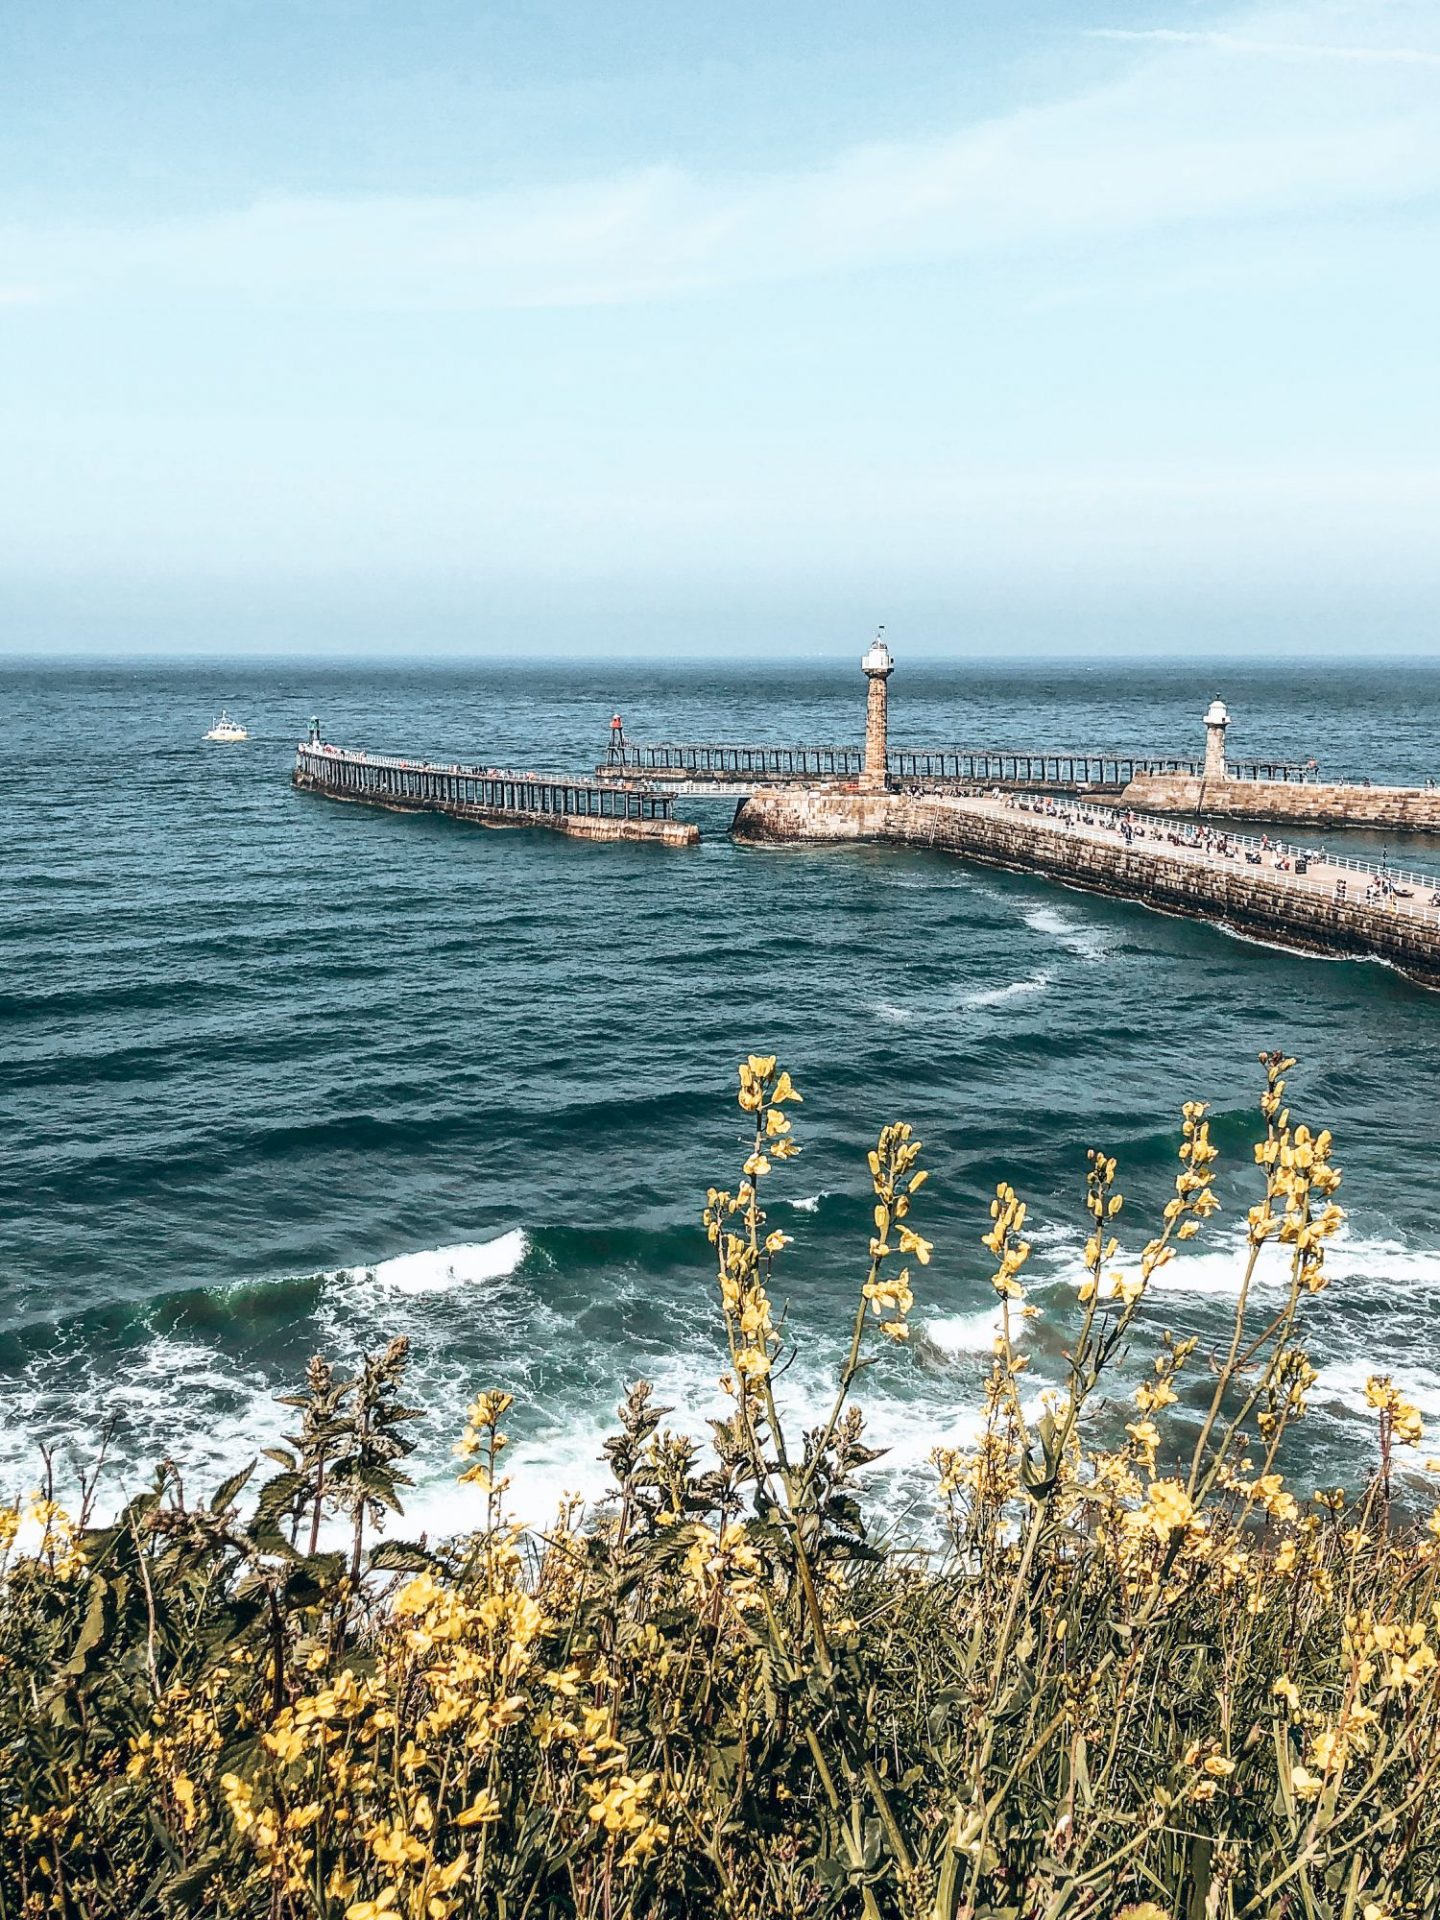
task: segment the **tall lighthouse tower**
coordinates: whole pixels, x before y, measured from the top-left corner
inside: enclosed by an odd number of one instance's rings
[[[864,791],[885,791],[887,781],[888,679],[893,670],[893,660],[883,639],[884,629],[881,625],[874,642],[862,660],[862,667],[867,679],[867,703],[864,766],[860,784]]]

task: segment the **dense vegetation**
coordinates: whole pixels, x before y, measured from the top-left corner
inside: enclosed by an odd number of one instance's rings
[[[479,1394],[458,1448],[484,1524],[433,1554],[376,1537],[408,1484],[403,1342],[343,1378],[319,1359],[293,1398],[294,1434],[262,1485],[243,1472],[197,1505],[169,1466],[109,1524],[92,1524],[93,1480],[72,1519],[43,1490],[0,1518],[0,1917],[211,1914],[269,1920],[816,1915],[1213,1920],[1391,1920],[1440,1912],[1440,1671],[1436,1670],[1438,1517],[1423,1525],[1391,1512],[1398,1451],[1419,1442],[1419,1418],[1383,1376],[1370,1382],[1377,1450],[1350,1492],[1298,1497],[1276,1464],[1314,1378],[1302,1346],[1302,1315],[1340,1221],[1330,1137],[1292,1120],[1282,1057],[1267,1056],[1248,1256],[1227,1341],[1211,1356],[1148,1328],[1152,1277],[1215,1211],[1214,1150],[1203,1106],[1184,1107],[1175,1188],[1153,1235],[1123,1255],[1115,1161],[1093,1151],[1084,1180],[1088,1240],[1062,1388],[1037,1399],[1024,1379],[1025,1205],[1002,1185],[985,1235],[1001,1319],[975,1447],[935,1458],[948,1551],[928,1558],[874,1545],[861,1510],[869,1447],[851,1397],[875,1339],[903,1342],[927,1262],[919,1144],[904,1124],[885,1127],[868,1159],[875,1218],[832,1408],[812,1432],[787,1433],[775,1392],[787,1337],[771,1298],[786,1242],[762,1207],[776,1164],[796,1153],[793,1083],[768,1057],[741,1066],[739,1102],[756,1131],[734,1187],[707,1195],[731,1408],[702,1455],[636,1384],[619,1410],[606,1503],[527,1533],[508,1521],[503,1392]],[[1253,1287],[1257,1255],[1269,1240],[1289,1250],[1284,1298]]]

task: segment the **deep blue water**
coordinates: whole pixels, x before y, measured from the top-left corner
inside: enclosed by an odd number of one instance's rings
[[[929,855],[876,849],[744,850],[727,840],[728,802],[681,802],[705,832],[697,851],[601,845],[336,806],[290,790],[293,747],[312,711],[339,743],[542,770],[592,767],[617,706],[633,738],[852,739],[861,734],[864,684],[854,666],[266,666],[0,668],[0,1488],[27,1482],[41,1441],[88,1444],[111,1413],[123,1472],[170,1453],[203,1482],[275,1437],[285,1423],[273,1402],[318,1347],[340,1356],[408,1332],[426,1423],[416,1507],[430,1526],[464,1520],[447,1451],[469,1395],[494,1383],[517,1393],[515,1473],[523,1506],[539,1511],[560,1487],[589,1487],[615,1399],[638,1372],[693,1426],[714,1407],[718,1356],[700,1204],[742,1157],[732,1067],[749,1050],[777,1051],[804,1092],[802,1154],[776,1186],[776,1218],[796,1235],[785,1282],[801,1352],[785,1383],[797,1403],[818,1399],[860,1271],[868,1226],[863,1152],[883,1120],[909,1118],[927,1142],[926,1232],[937,1249],[917,1288],[921,1338],[865,1378],[874,1436],[903,1470],[969,1428],[989,1338],[986,1194],[1003,1175],[1030,1197],[1038,1223],[1036,1383],[1054,1374],[1079,1241],[1085,1147],[1103,1144],[1122,1159],[1137,1245],[1172,1173],[1176,1109],[1187,1096],[1213,1100],[1231,1210],[1172,1272],[1156,1310],[1180,1329],[1218,1338],[1232,1282],[1261,1047],[1298,1053],[1297,1106],[1336,1131],[1352,1221],[1312,1320],[1321,1387],[1304,1434],[1311,1478],[1354,1476],[1367,1362],[1389,1367],[1440,1418],[1439,1241],[1433,1151],[1439,1001],[1379,967],[1287,956],[1196,925]],[[1217,689],[1231,705],[1235,756],[1318,757],[1326,771],[1420,780],[1436,773],[1440,676],[1433,668],[923,667],[901,660],[891,689],[893,741],[1199,751],[1199,715]],[[222,703],[252,729],[244,746],[200,742]],[[1391,857],[1435,871],[1440,845],[1391,840]]]

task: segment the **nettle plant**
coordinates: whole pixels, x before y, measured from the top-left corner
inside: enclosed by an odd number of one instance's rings
[[[620,1404],[602,1503],[567,1500],[548,1529],[524,1529],[509,1513],[505,1392],[478,1394],[456,1451],[482,1511],[475,1531],[435,1549],[373,1538],[408,1486],[403,1342],[343,1377],[319,1360],[292,1405],[298,1427],[243,1516],[244,1474],[195,1507],[169,1467],[108,1526],[62,1512],[51,1489],[0,1517],[0,1916],[214,1913],[277,1920],[415,1920],[799,1915],[1012,1920],[1398,1920],[1440,1912],[1440,1521],[1402,1517],[1420,1417],[1387,1376],[1369,1381],[1379,1446],[1355,1493],[1296,1494],[1279,1462],[1314,1381],[1300,1329],[1341,1217],[1331,1139],[1291,1118],[1283,1055],[1264,1055],[1256,1181],[1230,1329],[1213,1354],[1151,1326],[1154,1277],[1216,1212],[1216,1151],[1203,1104],[1183,1107],[1172,1196],[1127,1255],[1115,1159],[1096,1149],[1085,1164],[1083,1271],[1053,1384],[1036,1390],[1029,1375],[1026,1204],[1001,1183],[983,1236],[999,1320],[970,1446],[935,1450],[942,1548],[905,1551],[866,1527],[868,1445],[854,1391],[882,1350],[904,1351],[933,1248],[918,1226],[927,1174],[909,1126],[887,1125],[867,1159],[874,1214],[828,1408],[797,1431],[777,1388],[794,1346],[774,1301],[788,1242],[763,1203],[797,1144],[798,1091],[774,1058],[754,1055],[739,1068],[738,1104],[753,1128],[734,1187],[709,1191],[703,1218],[715,1264],[727,1407],[703,1449],[638,1382]],[[1256,1282],[1270,1246],[1280,1247],[1285,1286]]]

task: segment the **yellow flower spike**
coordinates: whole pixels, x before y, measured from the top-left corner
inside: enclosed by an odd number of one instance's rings
[[[186,1775],[182,1774],[173,1779],[172,1788],[175,1798],[181,1809],[184,1828],[188,1832],[194,1828],[196,1812],[194,1783]]]

